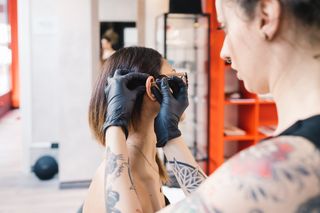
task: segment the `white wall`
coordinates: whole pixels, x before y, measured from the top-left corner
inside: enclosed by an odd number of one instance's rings
[[[19,12],[19,45],[21,82],[21,108],[23,124],[23,134],[26,157],[31,143],[57,141],[60,145],[59,167],[60,171],[59,177],[61,182],[69,181],[86,180],[90,179],[101,159],[102,149],[94,142],[88,127],[87,112],[93,79],[98,71],[98,47],[99,43],[98,32],[98,6],[96,0],[58,0],[54,1],[48,0],[39,0],[27,1],[19,0],[18,4]]]
[[[21,130],[22,137],[23,159],[23,168],[24,172],[30,172],[30,145],[32,141],[32,126],[33,128],[32,119],[32,94],[31,87],[32,81],[31,74],[31,49],[30,14],[30,5],[28,1],[18,0],[18,31],[20,34],[18,38],[19,47],[20,85],[20,106],[22,127]]]
[[[169,0],[145,0],[145,45],[146,47],[155,48],[155,35],[156,27],[155,29],[156,17],[159,15],[168,12],[169,6]]]
[[[137,18],[137,0],[99,0],[99,21],[116,21],[131,22],[129,21],[135,22]]]

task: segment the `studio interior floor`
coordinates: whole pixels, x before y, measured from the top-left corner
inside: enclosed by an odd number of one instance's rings
[[[76,213],[83,202],[87,192],[87,189],[59,189],[59,181],[57,177],[49,181],[41,181],[32,173],[26,172],[23,168],[23,161],[24,157],[22,151],[21,125],[20,110],[13,110],[0,119],[0,213]],[[183,193],[181,189],[175,189],[164,187],[163,190],[166,195],[172,204],[180,200],[184,197]]]
[[[82,203],[88,189],[59,189],[58,177],[55,178],[49,181],[39,181],[36,176],[23,170],[23,163],[21,129],[20,110],[13,110],[0,119],[0,213],[66,213],[76,213]]]

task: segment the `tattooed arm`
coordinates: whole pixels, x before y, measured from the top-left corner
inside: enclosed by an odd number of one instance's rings
[[[128,153],[126,145],[126,139],[123,130],[119,127],[109,127],[106,132],[106,137],[108,141],[106,144],[107,153],[106,151],[106,160],[105,183],[105,193],[106,207],[107,213],[136,212],[143,212],[138,198],[131,178]]]
[[[241,152],[223,165],[204,182],[198,189],[198,190],[179,203],[169,206],[160,212],[191,213],[207,213],[212,212],[216,213],[231,212],[259,213],[268,212],[294,212],[298,213],[313,212],[320,212],[320,153],[313,144],[301,137],[283,136],[266,141]]]
[[[207,177],[195,160],[189,149],[184,142],[182,136],[170,140],[167,144],[163,149],[169,164],[173,171],[180,186],[186,195],[190,194],[192,192],[200,186],[200,185]]]

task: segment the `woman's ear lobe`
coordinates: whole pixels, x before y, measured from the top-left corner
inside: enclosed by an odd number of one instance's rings
[[[146,92],[147,96],[151,99],[149,100],[156,101],[156,99],[153,93],[152,94],[151,86],[152,88],[152,83],[156,81],[155,80],[153,76],[149,76],[146,81],[146,86],[145,84],[146,88]]]

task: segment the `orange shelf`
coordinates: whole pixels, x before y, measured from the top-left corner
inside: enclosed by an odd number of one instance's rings
[[[229,99],[225,100],[225,105],[246,105],[255,104],[256,102],[256,100],[254,99]]]
[[[257,127],[262,126],[269,126],[273,125],[277,126],[277,121],[273,120],[264,120],[266,121],[260,120],[259,122],[259,126]]]
[[[224,136],[224,141],[242,141],[253,140],[256,138],[252,135],[244,135],[242,136]]]
[[[264,100],[258,99],[258,103],[261,104],[274,104],[276,103],[272,100]]]
[[[259,141],[266,138],[271,137],[266,135],[265,135],[261,133],[259,133],[258,138]]]

